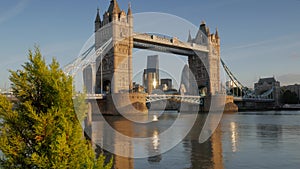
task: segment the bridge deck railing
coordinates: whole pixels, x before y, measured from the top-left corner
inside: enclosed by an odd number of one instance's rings
[[[160,43],[175,46],[173,45],[183,48],[185,48],[196,51],[203,51],[208,52],[208,47],[204,45],[201,45],[187,42],[183,42],[176,38],[177,37],[169,38],[156,35],[153,35],[145,33],[134,33],[133,38],[136,39],[141,40],[145,40],[153,42],[158,42]]]

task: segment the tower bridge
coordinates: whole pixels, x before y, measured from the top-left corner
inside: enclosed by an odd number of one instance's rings
[[[149,50],[186,56],[188,59],[188,66],[189,72],[193,74],[196,84],[191,83],[185,84],[187,89],[191,88],[196,85],[198,90],[203,90],[207,96],[214,96],[224,92],[220,82],[220,76],[221,62],[229,77],[241,88],[245,89],[232,74],[220,57],[220,38],[217,30],[212,34],[204,21],[201,23],[198,31],[194,38],[189,34],[187,43],[175,37],[171,38],[157,35],[133,31],[133,18],[131,6],[128,7],[127,13],[123,10],[121,10],[116,0],[111,0],[108,10],[104,12],[103,17],[100,17],[100,12],[98,9],[95,21],[95,44],[93,45],[77,59],[73,62],[65,67],[66,72],[73,75],[79,71],[83,71],[84,84],[87,92],[88,100],[94,99],[98,100],[98,104],[105,108],[108,111],[116,111],[115,108],[128,103],[124,99],[129,97],[130,102],[135,103],[141,107],[145,106],[147,102],[163,99],[175,99],[192,103],[199,104],[200,97],[198,92],[188,96],[170,96],[166,95],[162,96],[140,93],[132,93],[133,86],[132,77],[132,52],[133,48]],[[117,103],[113,99],[112,95],[118,95]],[[96,51],[93,55],[89,55],[89,53]],[[235,98],[237,100],[246,98]]]
[[[190,34],[188,42],[184,42],[175,37],[171,38],[167,38],[162,36],[133,31],[133,18],[131,6],[128,7],[127,13],[123,10],[121,10],[116,0],[111,0],[108,10],[104,12],[102,19],[98,10],[95,21],[95,48],[96,50],[100,48],[112,37],[113,48],[111,49],[101,57],[97,58],[95,70],[90,66],[84,69],[84,80],[88,93],[111,93],[121,93],[125,91],[129,92],[132,88],[132,52],[133,48],[144,49],[183,55],[188,57],[189,67],[194,75],[198,86],[207,88],[207,93],[213,95],[220,92],[220,68],[220,39],[217,31],[211,34],[205,22],[202,22],[196,37],[192,38]],[[95,72],[96,76],[90,75]]]

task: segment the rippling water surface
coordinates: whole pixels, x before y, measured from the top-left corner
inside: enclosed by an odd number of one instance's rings
[[[196,123],[192,129],[187,135],[177,146],[163,154],[152,157],[144,158],[127,158],[114,156],[115,168],[120,168],[124,169],[129,168],[148,169],[152,168],[159,169],[166,169],[170,168],[175,169],[220,169],[224,168],[233,169],[248,168],[259,169],[263,168],[278,169],[286,168],[293,169],[299,169],[300,165],[300,111],[282,111],[280,112],[271,111],[267,112],[245,112],[230,114],[224,114],[219,126],[209,140],[201,144],[198,143],[198,139],[201,129],[207,115],[199,115],[196,120]],[[147,144],[144,148],[148,151],[160,151],[162,148],[160,143],[163,141],[158,137],[159,133],[164,131],[173,124],[174,120],[178,117],[178,114],[173,112],[166,112],[160,117],[158,122],[146,127],[142,125],[139,126],[121,117],[106,117],[106,119],[114,128],[128,136],[140,137],[142,135],[146,137],[153,137],[153,141],[151,145]],[[132,145],[128,145],[127,149],[132,149],[132,153],[139,151]],[[93,128],[97,125],[98,121],[93,121]],[[166,141],[172,142],[173,137]],[[94,128],[93,133],[99,132]]]

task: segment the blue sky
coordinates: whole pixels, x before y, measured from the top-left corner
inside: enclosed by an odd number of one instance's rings
[[[238,78],[241,82],[250,87],[261,77],[275,76],[283,84],[289,84],[300,83],[300,73],[299,69],[300,63],[300,0],[205,0],[201,1],[197,0],[162,0],[150,0],[152,1],[131,0],[133,13],[148,12],[160,12],[172,14],[181,17],[198,26],[202,20],[205,20],[208,26],[213,30],[217,27],[221,38],[221,56],[225,61],[231,70]],[[4,0],[0,2],[0,44],[1,48],[0,53],[0,88],[7,87],[9,83],[7,79],[8,75],[8,69],[16,69],[27,60],[28,49],[32,49],[35,44],[39,46],[47,61],[54,57],[63,65],[74,59],[87,39],[91,36],[94,30],[94,22],[97,6],[102,12],[108,8],[109,0],[53,0],[49,1],[33,0]],[[119,4],[122,9],[127,10],[127,5],[129,1],[123,1],[119,0]]]

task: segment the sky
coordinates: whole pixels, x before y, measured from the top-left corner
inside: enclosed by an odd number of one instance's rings
[[[243,84],[250,87],[261,77],[274,77],[281,82],[281,85],[300,83],[300,73],[299,69],[300,63],[300,0],[196,0],[150,0],[152,1],[131,0],[131,4],[133,13],[150,12],[158,12],[172,14],[184,19],[198,27],[203,19],[213,32],[217,27],[221,38],[221,57],[230,69]],[[61,65],[65,65],[71,61],[76,57],[88,38],[94,33],[94,23],[97,6],[102,13],[109,8],[109,0],[53,0],[49,1],[33,0],[1,0],[0,5],[0,88],[7,88],[10,84],[8,80],[9,73],[8,70],[13,70],[20,69],[22,64],[27,61],[28,49],[34,49],[34,46],[39,46],[48,63],[54,57],[59,61]],[[118,0],[120,7],[126,11],[129,1]],[[152,18],[155,20],[160,18]],[[187,31],[182,32],[187,34]]]

